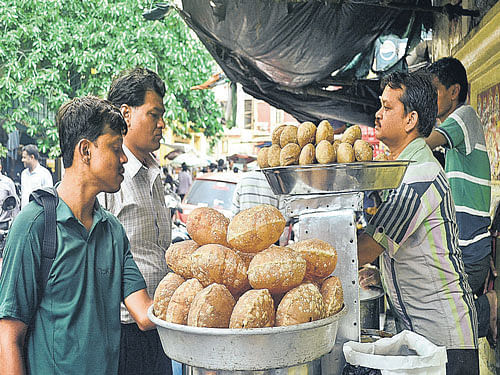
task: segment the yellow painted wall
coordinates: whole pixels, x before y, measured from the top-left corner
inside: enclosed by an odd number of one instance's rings
[[[462,40],[452,49],[452,55],[460,60],[464,65],[467,71],[470,85],[470,103],[474,108],[478,109],[477,96],[481,93],[495,85],[500,84],[500,2],[497,2],[484,17],[479,25]],[[495,209],[500,201],[500,180],[492,181],[492,211]],[[496,156],[497,151],[489,149],[489,153],[494,153]]]
[[[470,87],[470,102],[472,106],[478,110],[478,104],[477,99],[479,94],[492,87],[500,83],[500,2],[497,3],[485,16],[477,27],[453,47],[451,55],[459,59],[464,65],[467,71]],[[481,339],[479,348],[480,366],[480,371],[481,375],[490,375],[497,374],[496,362],[497,362],[495,350],[490,347],[485,339]],[[493,215],[496,208],[500,201],[500,181],[492,180],[492,195],[491,214]],[[488,146],[488,151],[490,155],[497,155],[497,151]],[[500,290],[500,283],[498,277],[494,285],[496,290]],[[499,255],[497,250],[496,268],[499,269],[500,265],[498,261]]]

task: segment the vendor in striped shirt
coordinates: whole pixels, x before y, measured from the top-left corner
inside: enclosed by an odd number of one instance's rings
[[[468,86],[466,70],[459,60],[449,57],[438,60],[428,68],[433,77],[433,83],[438,93],[438,117],[441,123],[426,140],[431,149],[440,146],[446,147],[445,166],[446,176],[449,182],[455,206],[459,233],[459,245],[462,251],[466,271],[472,291],[479,297],[475,301],[478,318],[479,337],[486,336],[491,344],[496,343],[496,294],[494,290],[483,295],[486,280],[490,268],[491,250],[491,242],[489,230],[491,189],[490,184],[490,162],[487,153],[483,128],[479,118],[473,107],[464,104],[467,98]]]
[[[399,188],[386,191],[379,209],[358,239],[358,256],[360,265],[372,262],[381,254],[382,282],[391,307],[396,317],[397,330],[408,329],[421,335],[437,345],[447,347],[447,374],[479,374],[477,343],[477,316],[458,244],[455,210],[448,182],[441,167],[423,138],[429,135],[434,125],[437,109],[437,94],[429,75],[393,73],[383,80],[384,89],[381,99],[381,108],[376,112],[375,125],[376,137],[388,147],[393,159],[412,160]]]

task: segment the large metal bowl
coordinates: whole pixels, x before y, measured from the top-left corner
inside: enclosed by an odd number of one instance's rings
[[[367,191],[397,188],[401,182],[410,161],[403,160],[385,161],[321,164],[316,164],[300,166],[296,165],[283,167],[266,168],[262,169],[274,193],[279,194],[299,195],[305,194],[341,193],[350,192]]]
[[[316,321],[292,326],[250,329],[235,329],[203,328],[180,325],[166,322],[154,316],[151,305],[148,311],[148,317],[156,325],[165,353],[171,358],[179,362],[192,366],[215,370],[242,371],[266,370],[293,366],[314,360],[331,351],[335,342],[339,319],[347,312],[345,307],[338,313],[330,317]]]

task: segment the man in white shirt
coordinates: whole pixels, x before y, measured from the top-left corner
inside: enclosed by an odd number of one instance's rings
[[[51,173],[39,163],[39,152],[37,146],[31,144],[24,146],[22,153],[22,161],[25,168],[21,174],[21,208],[25,207],[29,202],[29,195],[35,190],[44,187],[49,187],[53,186],[53,181]]]
[[[163,102],[165,86],[159,75],[150,70],[138,67],[122,74],[113,80],[107,99],[120,109],[128,129],[123,141],[123,150],[128,160],[124,167],[125,171],[120,191],[99,196],[102,205],[117,217],[123,225],[130,242],[130,249],[134,259],[146,282],[148,293],[152,299],[159,283],[168,271],[164,256],[171,241],[171,223],[170,214],[165,202],[164,189],[160,174],[160,167],[152,153],[159,148],[165,123],[163,119],[165,108]],[[159,375],[168,375],[172,373],[171,362],[163,351],[158,333],[154,330],[145,332],[140,329],[130,314],[122,306],[121,317],[121,329],[120,358],[118,375],[134,375],[138,374]]]

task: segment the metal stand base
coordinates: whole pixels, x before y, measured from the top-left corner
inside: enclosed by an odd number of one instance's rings
[[[317,238],[325,241],[333,245],[337,251],[338,261],[334,274],[340,278],[343,287],[344,297],[344,302],[347,307],[347,314],[340,320],[334,350],[321,358],[322,365],[321,370],[322,375],[334,375],[341,374],[345,365],[345,361],[342,348],[344,343],[351,340],[360,341],[360,314],[358,274],[357,242],[355,217],[356,211],[362,211],[363,193],[328,194],[307,196],[286,196],[285,201],[288,216],[298,217],[298,240],[304,240],[310,238]]]

